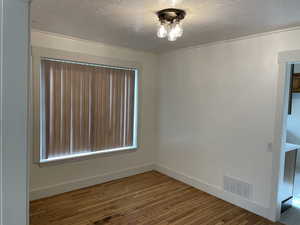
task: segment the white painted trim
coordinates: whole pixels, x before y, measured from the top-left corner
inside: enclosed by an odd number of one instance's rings
[[[174,170],[161,165],[155,165],[155,170],[166,175],[196,188],[202,191],[203,191],[223,200],[231,203],[247,210],[263,217],[270,219],[269,214],[269,209],[257,203],[241,197],[239,196],[223,190],[223,189],[217,186],[210,184],[207,183],[196,178]]]
[[[4,30],[3,26],[4,22],[3,23],[4,17],[4,0],[1,0],[1,9],[0,16],[1,16],[0,23],[1,21],[0,28],[0,122],[1,120],[0,127],[0,224],[3,225],[3,167],[3,134],[3,122],[2,124],[3,118],[3,92],[4,94],[3,85],[3,36]]]
[[[33,151],[33,161],[42,165],[63,162],[78,158],[89,158],[90,156],[103,155],[111,153],[138,149],[140,141],[139,118],[140,110],[138,107],[140,104],[138,96],[142,94],[137,92],[139,90],[138,86],[140,85],[143,67],[139,62],[129,61],[124,60],[85,54],[61,50],[44,48],[45,47],[32,47],[32,71],[30,79],[30,83],[31,87],[30,91],[29,112],[30,116],[28,120],[31,126],[29,131],[31,139],[31,144]],[[124,68],[131,69],[136,71],[135,76],[136,80],[135,85],[135,98],[134,121],[135,133],[133,146],[128,147],[118,148],[86,153],[82,153],[75,155],[71,155],[63,157],[59,157],[51,159],[43,160],[41,156],[42,142],[41,130],[42,126],[41,113],[41,98],[40,87],[41,83],[40,70],[40,60],[43,58],[47,58],[53,60],[63,61],[75,63],[81,63],[100,66],[108,66],[114,68]]]
[[[28,224],[28,216],[29,212],[27,195],[28,191],[27,186],[28,182],[27,178],[28,172],[27,143],[27,92],[28,60],[28,50],[29,44],[28,35],[30,27],[29,22],[29,1],[21,0],[1,0],[1,7],[1,65],[1,119],[0,123],[1,129],[1,137],[0,150],[1,154],[0,165],[1,194],[0,201],[1,202],[0,209],[0,225],[23,225]]]
[[[154,170],[173,178],[193,187],[217,197],[247,210],[261,216],[266,218],[271,219],[269,215],[269,209],[257,203],[228,192],[217,186],[209,184],[194,177],[178,172],[174,170],[161,165],[156,164],[152,163],[153,164],[147,164],[132,168],[128,168],[123,170],[91,177],[80,179],[75,180],[68,182],[44,187],[31,190],[30,195],[30,200],[35,200],[67,192],[74,190],[99,184],[117,179],[126,177]]]
[[[67,161],[71,159],[75,159],[87,157],[91,157],[96,155],[100,155],[104,154],[113,153],[125,151],[135,150],[138,148],[136,143],[134,146],[124,147],[115,148],[111,149],[101,150],[96,150],[91,152],[87,152],[72,154],[63,156],[59,156],[46,159],[40,159],[39,164],[43,164],[45,165],[54,162],[60,162],[62,163]]]
[[[300,50],[295,50],[291,51],[280,52],[278,55],[278,62],[279,66],[278,75],[277,89],[275,117],[275,121],[273,143],[273,165],[272,172],[273,170],[272,179],[271,189],[270,196],[270,218],[274,221],[278,221],[280,217],[281,200],[282,201],[280,194],[283,181],[284,167],[284,157],[285,159],[284,145],[286,141],[286,128],[288,108],[289,86],[290,79],[289,78],[289,73],[290,75],[288,64],[291,63],[300,62]]]
[[[100,47],[105,47],[118,48],[127,51],[133,51],[137,53],[150,54],[154,56],[158,55],[157,54],[156,52],[148,51],[137,49],[130,48],[118,45],[114,45],[98,41],[88,40],[89,39],[84,39],[77,37],[67,35],[63,34],[46,31],[32,28],[31,30],[34,34],[34,32],[42,34],[47,35],[54,37],[67,39],[75,41],[79,41],[88,44],[97,45]]]
[[[257,38],[265,36],[292,31],[296,30],[300,30],[300,26],[295,26],[297,27],[285,28],[287,29],[282,29],[266,32],[258,33],[250,35],[246,35],[236,38],[229,39],[218,41],[210,42],[196,45],[185,47],[180,48],[176,49],[167,50],[163,52],[160,52],[160,54],[167,54],[172,52],[189,50],[191,49],[193,50],[201,48],[206,47],[214,46],[223,44],[228,43],[245,40]]]
[[[256,34],[244,35],[240,37],[236,38],[231,38],[224,40],[211,42],[185,47],[174,49],[162,51],[146,51],[138,49],[134,49],[122,46],[113,45],[102,42],[100,42],[84,39],[79,38],[67,35],[51,32],[36,29],[32,29],[32,32],[37,32],[43,34],[49,35],[60,38],[64,38],[76,41],[81,41],[87,43],[100,45],[104,46],[117,47],[121,48],[124,50],[134,51],[142,53],[156,55],[167,54],[171,52],[174,52],[184,50],[195,49],[205,47],[213,46],[221,44],[250,39],[257,38],[270,35],[297,30],[300,30],[300,26],[297,26],[289,28],[276,30],[272,31],[257,33]]]
[[[31,145],[30,134],[31,124],[29,124],[30,118],[31,118],[30,111],[30,86],[31,88],[30,79],[32,71],[31,50],[31,4],[32,0],[24,0],[27,1],[28,5],[28,9],[27,7],[28,13],[27,22],[28,26],[27,31],[27,36],[28,40],[27,47],[27,54],[28,52],[27,59],[28,64],[27,67],[27,72],[28,70],[27,79],[27,88],[26,92],[27,96],[27,116],[26,114],[27,121],[26,128],[27,128],[26,132],[27,142],[27,153],[26,157],[27,165],[26,177],[27,181],[26,190],[26,201],[27,199],[26,210],[27,214],[26,215],[26,225],[30,225],[30,218],[29,214],[30,208],[29,196],[30,184],[30,160],[31,151],[29,150]]]
[[[151,164],[147,164],[132,168],[128,168],[123,170],[118,171],[95,176],[87,177],[88,178],[79,179],[67,182],[49,186],[47,186],[40,188],[34,189],[30,191],[30,200],[34,200],[51,196],[74,190],[99,184],[117,179],[126,177],[153,170],[154,169],[154,165],[153,163]]]

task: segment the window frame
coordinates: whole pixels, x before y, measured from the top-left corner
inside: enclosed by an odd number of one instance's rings
[[[30,100],[31,110],[29,121],[31,121],[29,126],[33,139],[32,141],[33,157],[34,162],[39,164],[40,166],[55,163],[63,163],[67,161],[71,161],[81,159],[87,159],[102,155],[105,156],[117,153],[136,151],[139,147],[139,110],[140,82],[141,67],[138,63],[108,58],[87,55],[83,54],[51,49],[34,47],[32,49],[32,60],[31,87]],[[133,131],[133,145],[130,146],[108,149],[90,152],[74,154],[60,157],[55,157],[47,159],[43,159],[42,155],[45,150],[44,141],[45,136],[44,127],[45,115],[43,107],[43,98],[41,74],[41,59],[46,59],[63,62],[87,65],[121,69],[134,70],[135,72],[134,110]]]

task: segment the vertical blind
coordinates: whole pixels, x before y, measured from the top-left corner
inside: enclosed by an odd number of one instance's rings
[[[133,146],[135,78],[135,70],[112,68],[66,62],[57,61],[49,59],[42,59],[41,64],[41,77],[43,93],[44,117],[44,148],[42,152],[42,158],[47,159],[60,156],[118,148]]]

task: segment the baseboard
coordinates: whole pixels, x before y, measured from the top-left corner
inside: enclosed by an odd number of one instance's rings
[[[49,197],[54,195],[63,193],[82,188],[94,185],[99,184],[113,180],[130,176],[145,172],[150,171],[154,169],[154,164],[145,164],[147,165],[142,165],[137,167],[124,169],[124,170],[114,172],[100,175],[81,179],[74,180],[69,182],[62,183],[54,185],[31,190],[30,193],[30,200],[34,200],[42,198]]]
[[[134,175],[148,171],[155,170],[166,175],[185,183],[205,192],[238,206],[263,217],[270,219],[269,214],[269,209],[255,202],[243,198],[239,196],[223,190],[219,187],[206,183],[198,179],[184,174],[163,166],[155,164],[146,164],[133,168],[129,168],[119,171],[86,178],[82,179],[75,180],[68,182],[31,190],[30,195],[30,200],[34,200],[47,197],[66,192],[90,186],[103,183],[109,181]]]
[[[196,178],[178,172],[172,169],[165,167],[161,165],[155,165],[154,171],[155,170],[182,182],[192,186],[198,189],[217,197],[223,200],[231,203],[247,210],[265,218],[270,219],[269,214],[269,209],[255,202],[243,198],[239,196],[226,191],[225,191],[219,187],[209,184],[206,183]]]

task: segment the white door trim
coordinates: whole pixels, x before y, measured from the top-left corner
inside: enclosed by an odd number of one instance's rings
[[[297,62],[300,63],[300,50],[295,50],[291,51],[279,52],[278,57],[279,71],[277,87],[277,93],[276,104],[274,137],[273,146],[273,171],[270,210],[269,218],[277,222],[280,218],[281,199],[280,195],[283,178],[284,170],[284,160],[285,158],[284,145],[286,141],[286,129],[288,110],[289,87],[290,83],[290,69],[289,64]]]
[[[0,128],[1,135],[0,146],[0,225],[23,225],[28,224],[28,171],[27,167],[28,163],[27,142],[27,87],[29,63],[29,56],[28,52],[29,48],[29,6],[30,2],[26,0],[0,0],[1,19],[0,20],[0,37],[1,42],[0,53],[0,70],[1,74],[0,79],[1,84],[0,87],[0,113],[1,117]]]

